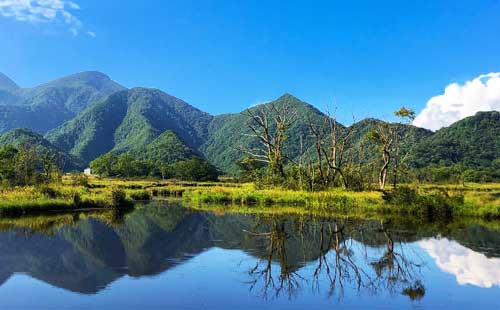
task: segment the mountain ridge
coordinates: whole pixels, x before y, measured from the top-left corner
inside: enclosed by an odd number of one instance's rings
[[[91,106],[74,118],[46,134],[47,139],[64,150],[89,162],[99,156],[108,152],[123,153],[138,147],[144,147],[167,130],[172,130],[192,149],[197,150],[206,136],[206,128],[211,120],[212,116],[175,97],[169,95],[158,90],[140,87],[117,92]]]
[[[64,122],[74,117],[92,103],[116,91],[123,89],[124,87],[111,80],[108,76],[100,72],[94,71],[86,71],[64,77],[30,88],[8,88],[0,89],[0,133],[16,128],[28,128],[40,133],[44,133],[60,125]]]
[[[250,107],[238,113],[211,115],[180,99],[155,88],[136,87],[128,89],[116,83],[108,76],[98,71],[85,71],[56,79],[27,90],[19,87],[5,75],[0,74],[0,133],[10,129],[28,127],[32,130],[43,133],[45,138],[56,147],[88,163],[99,156],[109,152],[120,153],[131,152],[142,158],[149,158],[148,152],[169,161],[166,150],[164,155],[158,149],[168,149],[171,142],[175,160],[194,154],[206,159],[226,173],[233,174],[238,170],[237,162],[246,156],[241,149],[259,147],[259,140],[253,136],[248,126],[249,119],[248,112],[266,109],[273,115],[272,106],[282,107],[287,106],[297,110],[298,117],[287,133],[285,152],[290,160],[296,160],[300,154],[312,150],[314,142],[309,133],[309,122],[321,127],[330,117],[310,104],[301,100],[289,93],[285,93],[273,101]],[[434,132],[410,125],[398,124],[408,134],[402,144],[405,153],[409,153],[414,166],[443,165],[488,166],[500,156],[499,138],[494,131],[500,131],[498,112],[478,112],[477,114]],[[384,121],[370,118],[345,126],[339,123],[339,132],[344,133],[348,130],[353,130],[353,144],[356,148],[367,141],[366,137],[373,128]],[[378,161],[376,145],[368,145],[369,160]],[[26,97],[13,105],[11,101],[19,100],[19,93]],[[326,125],[321,129],[327,133]],[[324,145],[329,143],[325,137]]]

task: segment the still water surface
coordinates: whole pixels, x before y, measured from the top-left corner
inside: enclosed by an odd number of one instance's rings
[[[0,308],[60,309],[67,308],[139,309],[150,308],[175,309],[275,309],[374,308],[498,308],[500,292],[500,223],[461,222],[416,224],[412,222],[343,220],[332,218],[223,214],[191,211],[174,204],[150,204],[123,216],[102,216],[70,215],[51,218],[0,222]]]

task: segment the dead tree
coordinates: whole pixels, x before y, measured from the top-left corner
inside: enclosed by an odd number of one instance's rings
[[[393,125],[388,123],[383,122],[375,126],[370,133],[369,138],[376,143],[379,147],[382,157],[383,162],[379,172],[378,180],[380,189],[384,189],[387,179],[388,172],[391,161],[394,148],[397,143],[396,131]]]
[[[369,138],[377,144],[378,144],[382,157],[383,162],[379,174],[379,185],[380,189],[384,189],[387,181],[389,167],[394,156],[396,160],[395,170],[397,174],[397,168],[400,162],[399,159],[400,156],[399,151],[400,143],[404,136],[405,130],[401,122],[395,123],[391,123],[381,122],[374,127],[370,133]],[[394,113],[396,116],[402,119],[414,119],[415,113],[411,110],[403,107]],[[397,181],[395,180],[395,186]]]
[[[345,129],[340,126],[336,119],[336,111],[333,116],[333,118],[327,110],[327,116],[324,120],[324,123],[318,126],[309,119],[309,128],[312,138],[313,136],[316,156],[316,164],[318,168],[319,176],[321,183],[326,187],[334,186],[340,177],[344,187],[349,188],[348,181],[344,173],[344,166],[346,163],[346,151],[350,143],[352,132],[351,127]]]
[[[287,131],[296,120],[297,111],[288,105],[280,105],[273,103],[260,106],[257,110],[249,109],[244,112],[250,119],[248,126],[252,133],[249,135],[255,137],[259,140],[261,147],[250,149],[242,146],[242,150],[249,155],[253,160],[266,163],[268,166],[268,170],[273,180],[282,179],[285,177],[285,165],[286,157],[284,153],[284,147],[287,136],[286,135]]]
[[[399,286],[410,283],[421,283],[418,278],[420,269],[422,267],[422,263],[418,263],[407,258],[403,250],[403,243],[399,244],[400,248],[398,252],[395,246],[395,242],[389,230],[382,223],[380,231],[383,233],[387,241],[386,244],[386,248],[379,260],[371,262],[371,264],[375,272],[380,287],[384,286],[389,292],[394,292]]]
[[[331,297],[334,293],[337,288],[340,298],[342,295],[345,284],[354,284],[360,291],[362,288],[371,289],[372,280],[369,274],[357,264],[354,258],[354,254],[351,248],[352,244],[346,239],[344,226],[339,226],[336,222],[333,224],[321,224],[320,229],[319,255],[318,262],[313,275],[313,283],[316,289],[319,290],[319,276],[323,273],[327,278],[330,285],[329,294]]]
[[[267,244],[266,250],[267,254],[263,259],[259,260],[253,268],[249,270],[249,274],[254,278],[249,282],[251,291],[257,286],[261,286],[262,294],[266,298],[269,292],[274,292],[275,297],[285,294],[288,298],[292,298],[298,290],[300,286],[300,282],[304,280],[289,264],[287,255],[286,242],[289,236],[285,228],[285,222],[277,220],[271,223],[269,232],[263,233],[258,233],[246,232],[254,236],[263,238]],[[279,274],[273,273],[273,261],[279,262]]]

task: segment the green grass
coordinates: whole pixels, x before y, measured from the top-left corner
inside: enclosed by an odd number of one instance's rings
[[[206,209],[210,204],[217,205],[226,205],[226,209],[235,208],[260,212],[266,209],[276,209],[277,207],[284,212],[288,212],[292,209],[298,209],[302,212],[316,213],[333,212],[348,216],[355,215],[394,214],[432,218],[439,217],[444,218],[452,216],[468,216],[489,218],[500,217],[500,185],[496,184],[487,185],[477,184],[469,184],[465,186],[435,186],[401,187],[391,195],[386,195],[379,191],[351,192],[340,189],[318,192],[295,191],[283,189],[257,190],[251,183],[240,187],[229,188],[222,186],[218,186],[206,188],[195,188],[183,189],[183,199],[194,205],[202,206]],[[404,188],[408,189],[406,194]]]
[[[184,190],[183,197],[191,202],[204,203],[228,203],[244,205],[286,205],[297,206],[320,207],[354,207],[358,205],[364,205],[371,204],[376,205],[382,203],[381,193],[373,191],[369,192],[351,192],[340,189],[336,189],[328,191],[316,192],[298,191],[282,189],[270,189],[258,190],[251,184],[245,184],[244,186],[238,187],[233,187],[217,186],[205,188],[189,188]]]
[[[0,214],[4,215],[51,211],[71,211],[83,209],[102,209],[129,206],[135,201],[141,201],[153,199],[182,198],[190,207],[207,209],[232,210],[247,212],[265,213],[334,214],[338,216],[357,216],[370,217],[396,215],[405,215],[424,218],[445,218],[453,216],[487,218],[500,218],[500,184],[485,184],[400,186],[396,193],[389,188],[387,192],[375,191],[354,192],[338,189],[317,192],[297,191],[277,188],[273,189],[256,189],[253,184],[220,183],[212,182],[184,182],[151,180],[89,179],[89,186],[72,186],[70,178],[65,178],[61,184],[54,184],[32,187],[0,188]]]
[[[0,215],[14,215],[54,211],[72,211],[84,209],[100,209],[130,207],[134,201],[140,201],[149,200],[153,197],[181,197],[186,189],[199,187],[208,188],[219,184],[207,182],[196,183],[192,182],[161,181],[155,180],[144,180],[104,179],[90,178],[88,186],[78,185],[72,185],[71,177],[64,177],[61,183],[47,184],[36,186],[14,187],[0,187]],[[227,184],[228,188],[237,184]]]
[[[131,199],[124,190],[116,187],[92,188],[81,186],[73,186],[65,184],[47,184],[49,185],[6,188],[0,188],[0,215],[12,215],[51,211],[71,211],[85,209],[119,208],[130,207]],[[121,197],[116,194],[122,194],[121,200],[116,199]]]

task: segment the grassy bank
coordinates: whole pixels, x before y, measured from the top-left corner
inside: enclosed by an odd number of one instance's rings
[[[116,188],[100,188],[94,189],[84,186],[71,186],[63,184],[47,184],[49,185],[6,188],[0,189],[0,215],[12,215],[41,212],[54,211],[69,211],[87,209],[99,209],[126,208],[131,206],[131,198],[127,197],[126,191]]]
[[[231,187],[217,186],[205,188],[191,188],[183,190],[183,198],[195,206],[206,208],[212,205],[225,205],[225,208],[240,209],[248,211],[262,212],[279,206],[285,213],[297,208],[301,211],[318,213],[333,212],[344,215],[363,215],[388,214],[409,215],[431,217],[466,216],[489,218],[500,217],[500,184],[485,185],[469,184],[465,186],[433,185],[414,187],[401,187],[396,190],[388,189],[385,193],[380,191],[351,192],[340,189],[318,192],[293,191],[284,189],[258,190],[250,184],[239,187]]]
[[[140,180],[103,179],[91,178],[77,185],[71,177],[64,177],[60,183],[44,184],[36,186],[14,187],[0,187],[0,215],[13,215],[52,211],[71,211],[85,209],[95,209],[126,208],[131,206],[134,201],[144,201],[151,200],[153,196],[158,197],[181,197],[186,188],[212,186],[212,183],[201,183],[183,182],[179,183],[172,181]]]
[[[317,192],[298,191],[283,189],[256,189],[253,184],[242,184],[205,182],[201,183],[151,180],[92,179],[83,185],[74,185],[67,177],[62,183],[30,187],[0,188],[0,215],[6,215],[50,211],[70,211],[84,209],[122,208],[132,205],[134,201],[144,201],[174,197],[182,198],[189,206],[197,208],[213,208],[239,210],[246,212],[284,212],[318,214],[335,213],[342,216],[410,215],[420,217],[432,217],[469,216],[485,218],[493,218],[500,217],[500,184],[431,185],[411,186],[401,186],[398,190],[353,192],[339,189]]]

